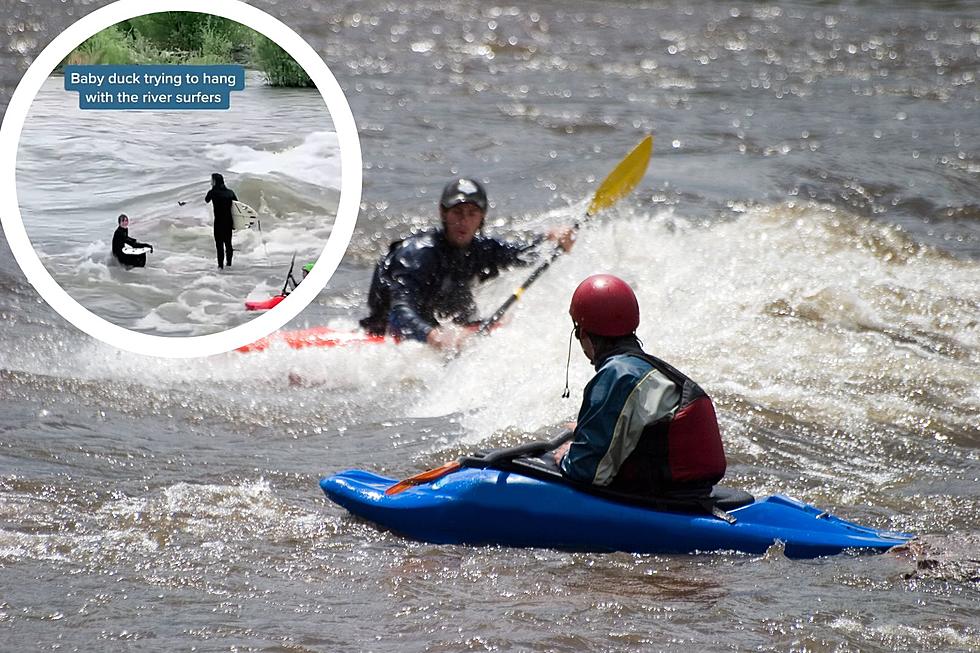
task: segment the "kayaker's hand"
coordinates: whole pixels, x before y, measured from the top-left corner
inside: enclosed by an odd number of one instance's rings
[[[554,242],[566,252],[571,251],[576,239],[576,231],[571,227],[566,226],[550,229],[546,235],[547,239]]]
[[[514,316],[514,312],[508,312],[503,315],[495,324],[493,328],[498,328],[509,325],[513,320]]]
[[[554,459],[556,464],[560,465],[561,461],[568,452],[571,445],[571,441],[569,441],[564,443],[553,452]]]
[[[465,331],[448,326],[434,328],[428,334],[426,339],[427,343],[443,351],[456,352],[460,350],[465,342],[469,334]]]

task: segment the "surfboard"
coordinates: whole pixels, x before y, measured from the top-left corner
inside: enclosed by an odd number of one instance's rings
[[[258,214],[251,206],[239,201],[233,201],[232,208],[233,230],[247,229],[258,223]]]
[[[136,255],[148,253],[152,250],[150,247],[141,247],[135,248],[128,245],[124,245],[122,249],[123,253],[129,255]]]

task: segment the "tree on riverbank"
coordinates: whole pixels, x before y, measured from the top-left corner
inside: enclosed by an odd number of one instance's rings
[[[313,86],[312,81],[300,65],[278,45],[259,33],[239,23],[222,17],[193,12],[160,12],[130,19],[101,31],[85,41],[66,58],[63,64],[220,64],[237,63],[262,71],[271,86],[306,87]]]

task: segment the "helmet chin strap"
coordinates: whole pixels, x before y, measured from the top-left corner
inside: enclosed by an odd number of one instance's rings
[[[569,383],[569,374],[571,351],[572,340],[575,330],[574,324],[569,336],[568,347],[568,354],[566,362],[566,370],[565,387],[561,398],[565,399],[570,396]]]

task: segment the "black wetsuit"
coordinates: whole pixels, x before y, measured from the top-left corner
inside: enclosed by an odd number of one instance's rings
[[[501,269],[530,264],[535,256],[528,252],[541,240],[540,236],[531,242],[508,242],[478,234],[466,249],[456,248],[447,241],[443,230],[439,228],[417,234],[391,244],[388,253],[378,262],[372,280],[368,301],[371,315],[359,322],[371,334],[391,333],[399,337],[425,341],[430,330],[438,326],[440,319],[448,319],[461,325],[476,320],[476,307],[471,288],[476,283],[496,277]]]
[[[214,218],[214,236],[216,248],[218,267],[223,269],[225,264],[231,267],[233,252],[232,242],[233,222],[231,210],[233,201],[237,201],[237,197],[233,191],[225,186],[222,180],[213,186],[206,195],[205,202],[213,202]]]
[[[146,243],[142,243],[128,236],[128,229],[120,226],[115,231],[112,240],[112,254],[121,264],[131,267],[145,267],[146,261],[146,254],[128,254],[123,251],[123,246],[128,245],[135,248],[146,247],[151,247]]]

